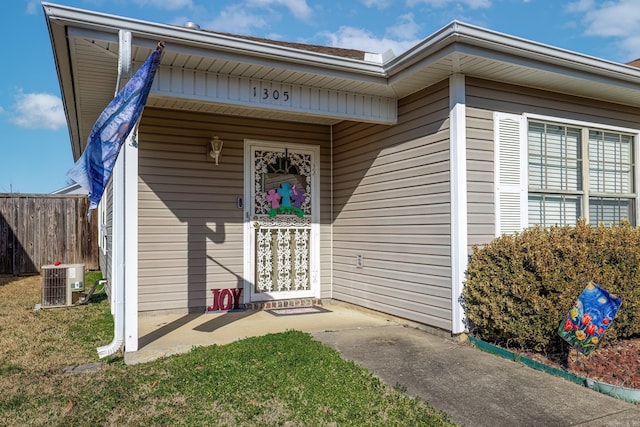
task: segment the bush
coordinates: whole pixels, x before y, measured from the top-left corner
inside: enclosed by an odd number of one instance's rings
[[[582,220],[574,227],[530,228],[517,235],[505,235],[480,248],[475,247],[468,269],[463,294],[463,303],[470,329],[483,339],[503,346],[552,353],[566,349],[566,345],[557,334],[557,328],[585,286],[592,280],[623,300],[615,320],[603,338],[608,342],[640,336],[640,229],[632,227],[627,223],[612,227],[592,227]]]

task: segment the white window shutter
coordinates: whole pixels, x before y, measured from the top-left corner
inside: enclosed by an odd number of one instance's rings
[[[504,113],[494,112],[494,149],[495,219],[495,232],[496,236],[518,232],[524,229],[528,224],[527,183],[527,173],[528,165],[525,133],[526,129],[526,120],[524,116]]]

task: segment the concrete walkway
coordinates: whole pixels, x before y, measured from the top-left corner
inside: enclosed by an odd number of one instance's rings
[[[126,363],[139,363],[189,350],[194,345],[225,344],[242,338],[295,329],[310,333],[316,339],[340,352],[344,358],[352,360],[371,371],[391,386],[398,386],[409,395],[428,402],[436,408],[449,414],[456,423],[468,426],[640,426],[640,405],[631,404],[594,391],[571,382],[479,350],[449,338],[438,337],[405,325],[400,321],[342,304],[331,304],[324,307],[330,312],[284,316],[276,316],[266,311],[249,311],[220,314],[157,316],[141,318],[139,322],[141,336],[139,352],[125,354]]]
[[[571,382],[479,350],[467,345],[402,326],[388,326],[376,328],[315,333],[314,338],[339,351],[343,356],[370,370],[389,385],[396,385],[405,390],[408,395],[419,398],[451,416],[452,420],[462,425],[475,427],[526,426],[640,426],[640,407],[594,391]]]
[[[139,320],[139,351],[125,353],[125,362],[129,364],[143,363],[162,357],[189,351],[193,346],[205,346],[214,344],[223,345],[243,338],[293,330],[298,330],[310,333],[351,329],[374,328],[396,324],[389,318],[367,311],[359,310],[352,306],[343,304],[330,304],[325,307],[325,312],[284,316],[277,316],[265,310],[248,310],[236,312],[223,312],[215,314],[190,314],[180,315],[176,314],[141,316]]]

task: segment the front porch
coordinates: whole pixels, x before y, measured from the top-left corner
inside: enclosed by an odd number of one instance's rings
[[[240,311],[219,312],[208,314],[181,314],[177,313],[140,315],[138,320],[139,334],[139,350],[134,352],[126,352],[124,357],[127,364],[145,363],[160,358],[190,351],[193,347],[226,344],[245,338],[283,332],[290,330],[297,330],[309,333],[355,329],[375,328],[401,324],[400,320],[378,313],[335,301],[328,301],[320,307],[324,310],[312,313],[281,315],[273,315],[270,308],[277,309],[263,304],[264,309],[247,309]]]

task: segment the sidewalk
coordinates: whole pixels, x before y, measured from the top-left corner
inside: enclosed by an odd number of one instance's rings
[[[640,405],[634,405],[594,391],[571,382],[479,350],[465,344],[434,336],[418,330],[401,326],[389,326],[367,329],[317,333],[312,335],[318,340],[338,350],[343,356],[370,370],[388,384],[404,389],[408,395],[419,398],[451,416],[452,420],[462,425],[474,427],[520,426],[640,426]]]
[[[308,332],[316,339],[340,352],[344,358],[352,360],[371,371],[389,385],[401,388],[410,396],[417,397],[451,416],[452,420],[462,425],[473,427],[493,426],[640,426],[640,405],[631,404],[594,391],[571,382],[476,349],[466,344],[440,337],[403,325],[401,321],[342,304],[325,305],[329,312],[276,316],[266,311],[247,310],[243,312],[216,314],[157,316],[142,317],[138,322],[141,336],[139,352],[125,354],[126,363],[139,363],[174,354],[188,351],[194,345],[222,345],[242,338],[286,331],[292,329]]]

